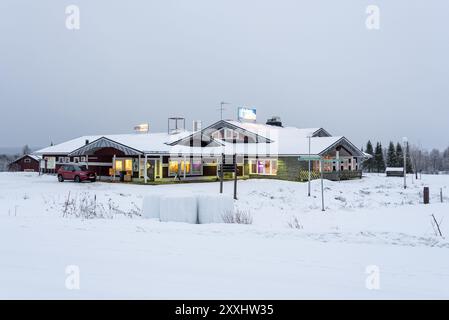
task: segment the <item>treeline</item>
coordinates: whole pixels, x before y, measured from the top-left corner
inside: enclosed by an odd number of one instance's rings
[[[26,154],[30,154],[32,151],[27,144],[22,149],[21,153],[15,154],[14,155],[8,154],[0,154],[0,172],[3,171],[9,171],[9,164],[21,156]]]
[[[432,149],[430,152],[419,146],[411,145],[410,147],[408,143],[406,145],[406,169],[408,173],[423,173],[436,174],[442,172],[449,173],[449,147],[442,152],[437,149]],[[400,142],[395,144],[391,141],[386,149],[382,146],[381,142],[377,142],[374,149],[371,141],[368,141],[364,152],[373,156],[364,162],[363,167],[365,172],[384,172],[387,167],[403,167],[404,163],[404,149]]]

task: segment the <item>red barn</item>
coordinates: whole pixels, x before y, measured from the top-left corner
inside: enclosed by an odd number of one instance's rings
[[[16,171],[35,172],[39,172],[40,159],[42,159],[40,157],[35,155],[28,154],[20,157],[9,164],[9,171]]]

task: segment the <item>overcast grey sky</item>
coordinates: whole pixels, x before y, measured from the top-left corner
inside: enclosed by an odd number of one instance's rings
[[[256,106],[260,123],[273,115],[279,115],[285,124],[301,127],[324,127],[334,135],[345,135],[361,147],[367,140],[398,141],[406,134],[412,143],[419,143],[428,148],[449,146],[449,0],[339,0],[177,0],[142,1],[108,0],[0,0],[0,147],[23,145],[44,146],[82,135],[131,132],[135,124],[149,121],[152,131],[166,130],[168,116],[185,115],[189,128],[193,119],[200,119],[206,125],[219,118],[218,103],[223,100],[233,103],[224,114],[226,118],[235,118],[237,106]],[[80,30],[68,30],[65,26],[65,7],[71,4],[78,5],[81,11]],[[366,7],[371,4],[380,6],[380,30],[368,30],[365,25]]]

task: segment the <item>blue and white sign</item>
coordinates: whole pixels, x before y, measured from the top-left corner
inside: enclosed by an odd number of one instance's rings
[[[256,108],[240,107],[238,109],[238,120],[249,121],[255,122],[256,120]]]

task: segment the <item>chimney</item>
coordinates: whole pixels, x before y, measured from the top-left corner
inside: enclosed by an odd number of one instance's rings
[[[202,121],[200,120],[193,120],[192,130],[193,132],[197,132],[202,130]]]
[[[267,120],[266,124],[268,125],[282,127],[282,125],[281,118],[278,116],[273,116],[272,118]]]
[[[87,138],[85,141],[85,145],[88,145],[89,144],[89,140]]]

